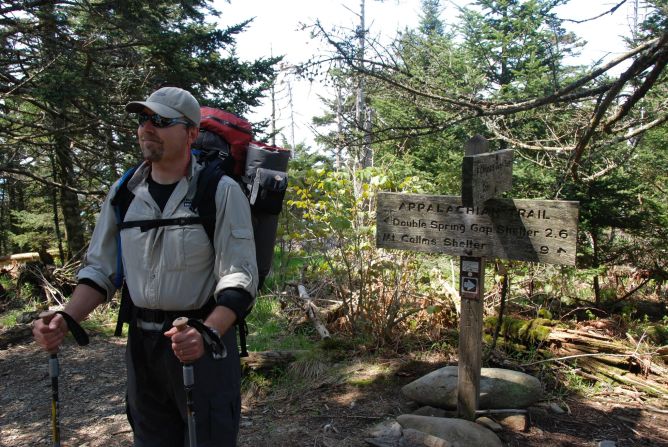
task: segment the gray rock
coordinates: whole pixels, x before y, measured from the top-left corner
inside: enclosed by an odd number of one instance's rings
[[[423,406],[415,411],[411,412],[411,414],[424,416],[441,417],[457,417],[457,410],[446,410],[429,406]]]
[[[397,419],[403,430],[411,429],[423,432],[444,440],[458,447],[502,447],[502,443],[496,435],[488,429],[473,422],[461,419],[456,419],[409,415],[401,415]]]
[[[524,373],[500,368],[482,368],[480,386],[479,409],[518,408],[525,408],[540,400],[542,393],[541,383],[534,377]],[[448,409],[457,409],[458,366],[448,366],[432,372],[406,385],[402,389],[403,394],[408,398],[425,405]]]
[[[551,402],[549,405],[549,410],[556,414],[564,414],[565,412],[557,403]]]
[[[504,415],[495,415],[496,421],[505,428],[516,431],[527,431],[529,427],[529,420],[526,414],[506,414]]]
[[[608,440],[604,440],[599,442],[598,441],[597,447],[616,447],[616,443],[612,441]]]
[[[403,435],[399,443],[399,447],[455,447],[453,444],[441,438],[413,429],[403,429]]]
[[[368,432],[370,437],[375,438],[400,438],[402,434],[402,430],[401,426],[397,421],[392,419],[393,420],[387,420],[373,426]]]
[[[498,432],[502,430],[502,426],[493,420],[488,417],[484,416],[476,419],[476,423],[481,425],[493,431],[494,432]]]

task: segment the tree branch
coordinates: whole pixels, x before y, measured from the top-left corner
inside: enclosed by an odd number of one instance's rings
[[[85,195],[100,196],[104,196],[105,192],[95,191],[83,190],[75,188],[56,182],[48,180],[40,176],[31,173],[27,171],[12,168],[8,167],[4,167],[0,166],[0,174],[2,172],[16,175],[30,178],[48,186],[56,187],[62,190],[67,190],[79,194]]]

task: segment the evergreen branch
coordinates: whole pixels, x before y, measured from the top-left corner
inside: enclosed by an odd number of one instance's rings
[[[66,190],[75,193],[85,195],[99,196],[103,196],[106,194],[103,192],[77,189],[67,185],[49,180],[37,175],[31,173],[27,171],[4,166],[0,166],[0,173],[7,173],[30,178],[39,182],[45,185],[54,187],[58,188],[62,190]]]

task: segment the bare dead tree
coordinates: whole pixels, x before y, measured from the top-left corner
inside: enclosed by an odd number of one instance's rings
[[[640,43],[623,54],[599,66],[594,66],[557,90],[538,97],[522,97],[512,100],[495,100],[489,89],[464,88],[447,91],[419,67],[413,64],[392,46],[387,47],[370,37],[366,40],[367,49],[365,58],[361,59],[348,38],[326,29],[317,21],[311,31],[328,43],[332,52],[302,66],[300,70],[307,71],[314,66],[341,64],[350,71],[374,81],[368,83],[385,86],[377,95],[391,95],[424,110],[439,113],[438,122],[424,122],[408,126],[385,125],[377,121],[371,134],[374,142],[390,141],[439,133],[454,126],[475,121],[482,122],[495,137],[530,150],[568,154],[568,171],[577,180],[583,156],[587,151],[604,151],[607,147],[636,138],[644,132],[663,124],[668,120],[668,102],[656,99],[655,93],[651,105],[645,99],[654,91],[665,88],[664,70],[668,61],[668,31],[664,30],[656,37]],[[534,119],[544,119],[553,137],[539,141],[524,141],[513,134],[509,120],[524,113],[533,113]],[[573,120],[558,129],[550,124],[551,117],[566,114]],[[357,134],[349,133],[347,146],[364,147],[367,142]],[[620,2],[603,14],[612,13],[625,2]],[[618,67],[627,65],[626,69],[617,75]]]

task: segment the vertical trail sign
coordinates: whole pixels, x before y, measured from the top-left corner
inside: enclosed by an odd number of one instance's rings
[[[481,205],[487,200],[498,196],[503,193],[512,189],[512,175],[513,153],[511,149],[465,156],[462,165],[462,192],[461,201],[463,206],[472,206]]]

